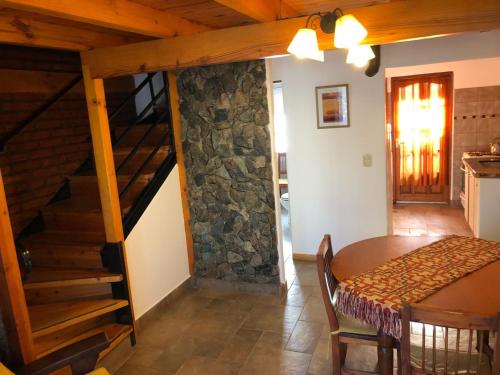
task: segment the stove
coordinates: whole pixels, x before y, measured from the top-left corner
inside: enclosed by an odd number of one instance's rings
[[[462,161],[464,160],[463,159],[471,158],[494,157],[498,158],[500,156],[497,154],[492,154],[491,152],[485,151],[467,151],[463,153],[462,157]],[[465,175],[466,171],[465,166],[462,162],[461,171],[462,173],[462,183],[460,195],[460,200],[463,207],[465,207]]]
[[[467,151],[463,153],[462,158],[463,159],[468,158],[487,157],[491,157],[498,156],[497,154],[493,154],[489,152],[485,151]]]

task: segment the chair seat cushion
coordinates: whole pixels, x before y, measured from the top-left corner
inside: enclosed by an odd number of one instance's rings
[[[344,315],[336,311],[337,318],[339,323],[339,331],[342,333],[349,333],[354,334],[376,336],[377,334],[377,329],[374,327],[357,319]]]
[[[448,350],[447,369],[447,373],[470,374],[490,375],[491,371],[488,356],[484,354],[482,355],[481,362],[480,371],[478,371],[479,353],[475,352],[471,353],[471,359],[469,361],[467,352],[460,351],[457,358],[455,350]],[[412,366],[420,368],[422,367],[422,346],[411,345],[411,358]],[[445,349],[436,349],[436,372],[444,372],[445,353]],[[425,352],[425,357],[426,369],[432,369],[432,360],[433,356],[432,349],[426,347]],[[467,369],[467,364],[470,363],[470,370]],[[458,358],[458,369],[457,366],[457,360]]]

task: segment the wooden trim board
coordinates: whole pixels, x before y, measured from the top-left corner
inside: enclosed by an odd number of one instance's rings
[[[134,316],[133,299],[129,276],[127,256],[119,196],[109,124],[106,106],[106,102],[103,79],[93,79],[90,75],[89,65],[82,64],[82,69],[85,91],[88,112],[92,139],[93,151],[103,218],[106,236],[106,241],[110,243],[121,243],[124,256],[124,265],[126,278],[129,294],[129,304],[135,332],[137,328]]]
[[[10,220],[2,176],[0,171],[0,305],[13,361],[27,364],[35,359],[34,341],[31,332],[31,325],[19,267],[17,259],[17,255]]]
[[[287,48],[298,29],[304,27],[307,16],[211,31],[114,47],[97,49],[82,52],[82,60],[90,66],[90,76],[99,78],[188,67],[257,59],[277,55],[287,54]],[[404,0],[351,9],[344,9],[344,13],[353,14],[368,30],[368,36],[363,42],[369,44],[385,44],[422,38],[427,38],[468,31],[485,31],[500,28],[500,2],[496,0],[483,0],[472,4],[470,0]],[[319,47],[324,50],[334,49],[332,34],[326,34],[318,31]]]
[[[303,253],[293,253],[292,255],[292,259],[295,260],[300,261],[315,262],[316,260],[316,256],[315,254]]]
[[[126,0],[113,0],[112,2],[99,0],[87,0],[79,2],[76,7],[74,0],[0,0],[2,6],[64,19],[128,32],[155,37],[167,37],[209,30],[207,26],[195,23],[171,13]]]
[[[194,251],[192,235],[190,227],[190,217],[189,200],[187,188],[187,178],[182,143],[182,139],[181,116],[179,106],[180,105],[176,79],[176,75],[175,71],[168,71],[169,93],[172,123],[176,153],[177,162],[179,174],[181,197],[183,212],[184,225],[189,268],[190,275],[194,276]]]

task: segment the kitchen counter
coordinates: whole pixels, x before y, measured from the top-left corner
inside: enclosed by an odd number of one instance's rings
[[[463,161],[466,165],[471,171],[474,177],[483,178],[500,178],[500,155],[498,156],[479,157],[473,158],[464,158]]]

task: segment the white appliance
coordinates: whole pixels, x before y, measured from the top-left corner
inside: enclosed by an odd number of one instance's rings
[[[466,202],[465,191],[466,180],[465,176],[467,172],[465,168],[465,166],[462,161],[461,170],[462,175],[461,178],[462,183],[461,185],[460,200],[462,207],[467,208],[466,206]],[[476,158],[494,156],[494,155],[489,152],[483,151],[465,151],[462,156],[462,160],[468,158]]]

